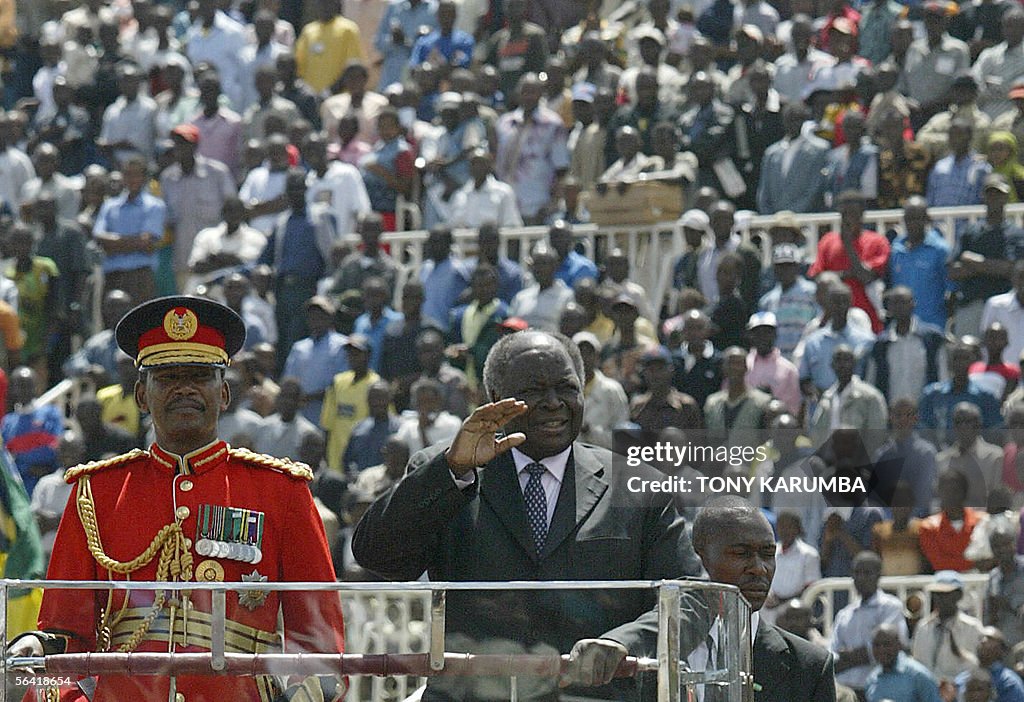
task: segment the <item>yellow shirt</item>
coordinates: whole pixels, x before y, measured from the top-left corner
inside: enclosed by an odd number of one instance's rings
[[[140,416],[139,410],[131,393],[124,395],[120,384],[115,384],[101,389],[96,392],[96,396],[102,408],[101,417],[103,422],[122,428],[133,436],[137,436],[139,432]]]
[[[359,28],[353,21],[341,16],[336,16],[333,20],[326,22],[314,21],[304,27],[295,45],[295,54],[298,75],[318,94],[330,89],[341,75],[344,68],[351,59],[363,59]]]
[[[607,344],[611,339],[615,330],[615,326],[614,322],[603,314],[599,312],[594,321],[584,330],[594,334],[602,345]]]
[[[343,471],[342,458],[350,436],[356,424],[369,415],[367,396],[368,388],[380,379],[376,372],[370,371],[358,382],[354,382],[354,371],[346,371],[336,375],[331,386],[327,388],[322,407],[320,422],[322,428],[328,432],[327,457],[328,467],[338,471]]]
[[[0,48],[8,48],[13,47],[18,37],[18,30],[16,24],[16,6],[14,0],[0,0]]]

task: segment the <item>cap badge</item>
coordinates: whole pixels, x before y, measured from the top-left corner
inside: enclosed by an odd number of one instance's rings
[[[196,334],[198,327],[198,320],[194,312],[187,308],[175,308],[168,311],[164,318],[164,329],[170,339],[177,341],[184,341],[190,339]]]

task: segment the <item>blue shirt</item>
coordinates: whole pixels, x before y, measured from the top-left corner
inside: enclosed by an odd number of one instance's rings
[[[433,0],[425,0],[414,7],[408,0],[393,0],[388,3],[377,29],[374,39],[374,46],[383,58],[378,88],[380,92],[393,83],[401,81],[408,65],[413,45],[422,25],[432,29],[437,27],[437,3]],[[401,27],[405,40],[404,44],[398,45],[392,41],[392,23]]]
[[[335,331],[330,331],[318,339],[307,337],[296,342],[289,351],[282,376],[297,378],[304,394],[310,395],[324,392],[333,381],[335,375],[348,370],[347,357],[344,346],[347,337]],[[319,426],[322,403],[322,399],[308,401],[300,410],[301,414],[315,425]]]
[[[289,215],[284,228],[284,241],[280,249],[280,260],[276,261],[278,254],[278,247],[276,239],[279,234],[280,227],[275,226],[259,259],[259,263],[275,266],[278,276],[297,275],[306,278],[320,279],[325,273],[325,263],[317,242],[316,226],[310,221],[306,213]]]
[[[870,647],[875,629],[882,624],[891,624],[897,627],[900,639],[904,644],[909,641],[908,631],[903,614],[903,604],[900,599],[888,593],[878,590],[867,599],[861,599],[843,608],[836,614],[830,648],[834,652],[858,648],[862,646]],[[874,666],[870,664],[854,666],[836,674],[836,681],[856,689],[864,689]],[[907,698],[899,697],[900,702]]]
[[[915,314],[922,320],[943,328],[946,324],[945,293],[950,286],[945,267],[952,251],[944,238],[936,229],[932,228],[926,234],[923,242],[912,249],[908,247],[906,235],[894,241],[891,248],[889,263],[891,286],[903,285],[908,287],[913,291],[915,302]]]
[[[0,428],[4,445],[13,456],[27,493],[31,495],[39,479],[30,472],[31,467],[42,466],[50,472],[59,467],[56,451],[58,441],[64,429],[63,414],[53,405],[44,405],[30,412],[21,413],[11,412],[4,416]]]
[[[384,338],[389,329],[401,328],[404,321],[404,315],[385,306],[380,317],[374,325],[368,312],[361,314],[354,322],[353,332],[367,336],[370,344],[370,352],[369,367],[376,372],[380,372],[383,344]]]
[[[924,389],[919,408],[919,427],[933,431],[941,445],[946,443],[945,438],[951,436],[953,424],[953,408],[959,402],[969,402],[979,408],[984,429],[998,427],[1001,423],[1000,403],[997,398],[981,389],[973,379],[969,379],[966,392],[952,393],[952,380],[930,384]]]
[[[124,236],[141,236],[144,232],[159,236],[163,235],[166,216],[166,205],[162,200],[145,192],[130,200],[127,192],[117,197],[106,200],[101,207],[94,226],[93,234],[108,233]],[[149,267],[156,269],[158,261],[156,253],[132,252],[119,254],[108,254],[104,257],[103,272],[126,271]]]
[[[800,275],[788,289],[783,290],[781,283],[777,284],[759,300],[759,308],[763,311],[774,312],[777,320],[777,332],[776,345],[787,359],[791,359],[807,325],[821,312],[815,297],[816,284]]]
[[[938,683],[925,666],[901,651],[897,655],[896,663],[889,669],[884,669],[880,666],[876,666],[867,679],[866,688],[866,695],[868,702],[879,702],[886,699],[908,702],[940,702]]]
[[[832,356],[836,347],[843,344],[850,346],[859,360],[856,373],[863,377],[863,369],[866,363],[866,353],[875,340],[874,335],[857,327],[847,324],[841,332],[835,333],[830,324],[813,332],[806,341],[799,369],[799,380],[811,379],[819,390],[824,391],[836,382],[836,377],[832,367]]]
[[[519,265],[505,256],[499,255],[496,268],[499,280],[497,297],[507,304],[511,303],[512,298],[523,288],[523,272]],[[475,258],[467,263],[471,274],[479,264],[479,259]]]
[[[982,200],[983,181],[991,171],[990,165],[976,154],[972,153],[958,161],[952,154],[938,161],[929,175],[927,186],[927,200],[930,207],[961,206],[980,204]]]
[[[569,254],[565,258],[556,272],[555,277],[563,281],[570,289],[574,289],[575,282],[583,278],[593,278],[596,282],[598,275],[598,271],[596,265],[587,258],[574,250],[570,250]]]
[[[420,281],[424,284],[425,297],[421,312],[422,316],[430,321],[442,331],[447,332],[450,314],[460,296],[468,285],[469,273],[464,262],[451,256],[440,263],[430,260],[424,261],[420,273]]]
[[[1013,671],[1007,668],[1002,663],[996,662],[989,669],[992,679],[992,686],[996,692],[996,702],[1024,702],[1024,684],[1019,676]],[[969,671],[957,675],[956,683],[962,697],[966,688],[966,684],[970,675]]]
[[[357,423],[351,434],[342,459],[342,464],[346,472],[358,472],[373,466],[380,465],[383,461],[382,450],[387,439],[398,430],[400,418],[390,414],[387,421],[379,422],[372,417],[368,417]]]
[[[418,39],[412,50],[410,65],[416,67],[428,60],[435,49],[444,57],[447,63],[455,67],[468,68],[473,54],[475,43],[474,38],[462,30],[454,29],[450,35],[446,36],[441,34],[440,29]]]
[[[891,440],[881,447],[875,461],[876,466],[880,466],[884,463],[893,467],[892,471],[878,470],[877,475],[892,476],[892,480],[901,480],[909,483],[915,497],[914,516],[923,517],[932,514],[931,505],[935,488],[937,471],[936,460],[936,451],[932,444],[915,434],[905,441]]]

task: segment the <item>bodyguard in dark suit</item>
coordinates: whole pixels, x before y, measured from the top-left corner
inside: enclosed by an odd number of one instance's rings
[[[700,568],[669,495],[633,492],[626,488],[629,477],[656,478],[659,474],[647,467],[627,468],[623,458],[613,464],[611,452],[575,441],[583,420],[583,366],[577,347],[566,338],[529,330],[502,338],[491,351],[484,370],[484,388],[492,402],[479,407],[465,422],[450,446],[437,445],[412,456],[405,478],[371,506],[354,531],[353,552],[360,565],[387,578],[410,581],[427,571],[433,581],[573,580],[661,579],[697,573]],[[648,594],[629,591],[493,592],[452,592],[447,597],[448,650],[465,643],[469,650],[538,651],[568,652],[576,640],[596,636],[634,620],[653,604]],[[638,630],[620,626],[615,643],[594,648],[584,661],[586,669],[600,668],[627,649],[637,650]],[[484,699],[479,688],[430,682],[424,700]],[[587,694],[630,700],[635,689],[629,681]],[[531,699],[557,700],[559,691],[554,686],[528,695]]]
[[[753,660],[756,702],[834,702],[836,698],[832,656],[828,651],[760,619],[758,612],[766,599],[775,571],[776,546],[772,528],[762,512],[742,497],[725,496],[710,500],[694,522],[693,535],[694,546],[712,580],[737,586],[753,608],[752,627],[755,633],[753,644]]]
[[[711,323],[707,315],[699,310],[690,310],[684,315],[682,328],[683,344],[673,352],[674,368],[672,383],[673,387],[692,396],[699,406],[703,407],[708,397],[721,389],[723,380],[721,356],[710,341]]]
[[[827,142],[811,134],[802,134],[804,123],[812,117],[807,107],[801,104],[789,104],[782,110],[786,137],[767,148],[763,157],[757,194],[757,211],[764,215],[786,210],[798,213],[816,212],[822,209],[824,193],[828,185],[827,173],[829,146]]]

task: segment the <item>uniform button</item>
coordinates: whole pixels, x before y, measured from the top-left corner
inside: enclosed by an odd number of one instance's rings
[[[188,480],[183,480],[180,484],[180,489],[185,492],[191,491],[193,487],[192,481]]]
[[[185,702],[186,699],[184,694],[179,692],[175,694],[175,702]]]
[[[176,514],[177,519],[182,520],[187,519],[190,515],[190,509],[186,506],[181,506],[177,508],[175,515]]]

